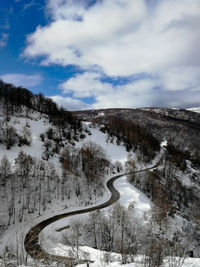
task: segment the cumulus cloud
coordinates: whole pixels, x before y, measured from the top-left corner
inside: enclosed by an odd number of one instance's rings
[[[87,68],[91,66],[98,65],[103,68],[106,73],[110,74],[110,72],[119,75],[120,70],[115,69],[121,60],[124,48],[130,44],[130,41],[126,39],[132,31],[135,32],[140,26],[142,19],[146,14],[144,5],[142,0],[130,1],[109,1],[105,1],[96,5],[85,11],[82,21],[66,19],[59,19],[44,27],[38,27],[34,33],[27,38],[27,46],[24,52],[24,56],[32,57],[44,55],[46,59],[41,63],[46,64],[54,63],[63,65],[74,64],[79,65],[83,68]],[[128,65],[123,73],[127,74],[128,70]]]
[[[63,93],[72,93],[74,97],[84,98],[89,97],[95,97],[99,95],[99,94],[103,94],[108,92],[113,93],[113,88],[111,84],[107,83],[103,83],[101,82],[102,74],[93,72],[85,72],[84,74],[80,74],[67,80],[67,81],[61,84],[60,83],[60,87],[63,91]]]
[[[163,86],[164,87],[168,90],[179,90],[177,91],[184,90],[195,90],[199,88],[200,84],[200,67],[182,67],[178,68],[173,68],[161,74],[161,79]]]
[[[38,27],[35,32],[28,37],[27,42],[27,46],[24,52],[25,56],[32,57],[44,55],[45,59],[42,63],[49,64],[53,63],[65,65],[74,64],[79,65],[84,68],[95,65],[99,65],[107,75],[129,75],[140,72],[152,72],[164,69],[169,66],[176,67],[183,64],[193,53],[193,49],[200,34],[198,26],[200,21],[200,1],[179,0],[175,1],[169,0],[160,2],[152,12],[147,12],[147,8],[144,0],[137,0],[133,1],[123,0],[105,0],[87,9],[83,9],[82,15],[83,19],[80,21],[70,19],[68,13],[77,14],[81,1],[48,1],[55,20],[50,24],[44,27]],[[192,23],[188,23],[188,16],[197,18]],[[60,9],[61,3],[65,3],[64,8]],[[71,8],[75,9],[71,12]]]
[[[194,106],[199,105],[200,95],[199,77],[199,69],[190,69],[190,70],[182,68],[182,71],[176,70],[155,76],[143,78],[142,75],[140,79],[134,80],[131,79],[124,84],[112,84],[105,81],[105,77],[100,73],[90,72],[86,72],[82,74],[79,74],[69,79],[65,83],[59,84],[63,94],[72,94],[73,98],[79,97],[78,98],[93,97],[94,103],[90,105],[90,108],[95,108],[124,107],[131,108],[152,106],[177,107],[185,108],[188,106]]]
[[[38,74],[32,75],[22,74],[16,73],[13,73],[9,74],[5,74],[0,76],[0,80],[1,79],[6,82],[14,84],[16,86],[20,86],[27,87],[27,88],[36,86],[42,83],[43,79],[43,77],[42,76]]]
[[[86,104],[80,100],[69,97],[59,96],[61,95],[57,95],[55,96],[51,96],[50,98],[54,101],[60,106],[61,106],[70,111],[76,110],[80,110],[89,109],[92,107],[90,105]]]
[[[53,20],[65,19],[76,20],[80,20],[85,11],[86,6],[87,8],[87,3],[86,1],[74,0],[64,0],[66,1],[60,0],[48,0],[46,8],[47,12]]]
[[[180,106],[181,97],[174,93],[181,90],[186,93],[199,90],[199,77],[200,59],[198,51],[200,44],[200,0],[164,0],[160,1],[154,0],[116,0],[101,0],[92,5],[88,5],[88,1],[70,0],[48,0],[46,9],[52,20],[47,26],[38,26],[34,33],[30,34],[27,38],[27,43],[23,56],[30,58],[42,57],[41,64],[45,65],[56,64],[66,66],[70,64],[80,66],[86,73],[72,78],[60,85],[64,93],[72,93],[73,97],[94,97],[96,106],[114,104],[119,105],[119,100],[129,106],[149,105],[154,102],[158,102],[156,98],[167,97],[167,93],[174,96],[178,97]],[[97,67],[104,75],[112,77],[122,76],[127,77],[135,74],[144,73],[159,77],[145,91],[136,83],[123,86],[115,86],[102,80],[101,74],[93,72]]]
[[[89,72],[84,72],[86,73],[76,75],[76,76],[69,79],[64,83],[60,84],[63,94],[70,93],[74,98],[79,97],[79,98],[92,97],[94,98],[94,103],[89,108],[97,108],[120,107],[129,107],[144,106],[153,101],[154,97],[152,93],[153,89],[157,84],[157,81],[153,79],[149,79],[133,81],[127,82],[126,84],[122,85],[117,84],[115,85],[105,81],[105,77],[101,73]]]

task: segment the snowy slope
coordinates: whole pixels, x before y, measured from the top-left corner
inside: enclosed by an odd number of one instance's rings
[[[22,151],[38,159],[41,159],[44,150],[43,143],[40,138],[40,134],[45,132],[48,128],[52,126],[49,122],[47,117],[37,112],[30,112],[32,113],[28,116],[22,113],[12,117],[8,125],[9,126],[13,125],[16,129],[18,134],[20,134],[24,125],[28,123],[30,127],[30,131],[32,132],[32,141],[31,146],[25,146],[19,147],[18,145],[14,145],[11,149],[7,150],[5,144],[0,144],[0,161],[5,154],[10,161],[14,164],[19,152]],[[127,157],[127,153],[124,146],[118,146],[109,142],[110,141],[106,142],[107,137],[105,133],[100,132],[98,128],[90,128],[91,135],[89,135],[84,139],[80,142],[76,142],[76,146],[80,148],[83,144],[88,141],[92,141],[102,146],[108,154],[109,157],[112,162],[118,160],[124,163]],[[27,229],[38,222],[58,213],[63,213],[63,210],[68,211],[72,210],[79,209],[85,205],[78,200],[80,199],[71,198],[67,204],[63,203],[59,201],[54,201],[48,208],[44,214],[37,218],[37,214],[30,214],[28,219],[26,217],[26,227]],[[4,232],[0,239],[0,254],[4,254],[5,247],[6,245],[14,247],[15,246],[12,240],[13,236],[15,235],[16,231],[20,231],[21,226],[17,224],[9,228],[9,231]],[[0,210],[1,218],[5,218],[5,222],[7,221],[6,217],[7,211],[7,204],[3,205]],[[103,195],[101,199],[98,199],[92,204],[95,205],[104,201],[109,198],[110,194],[108,192]],[[57,167],[58,172],[60,168],[60,164],[58,159],[58,155],[56,155],[50,159]],[[5,199],[2,199],[3,203],[5,202]]]
[[[4,145],[0,144],[0,161],[4,154],[13,162],[21,150],[30,155],[39,159],[42,155],[43,149],[43,143],[40,139],[40,134],[46,131],[51,126],[45,116],[41,116],[41,114],[36,112],[31,114],[31,118],[15,117],[12,118],[10,124],[13,124],[19,133],[24,125],[28,122],[30,126],[30,130],[32,131],[32,143],[30,147],[28,146],[19,147],[16,145],[9,150],[6,149]],[[134,203],[136,216],[142,224],[144,221],[144,213],[149,213],[153,205],[149,198],[147,198],[144,194],[129,183],[126,176],[124,176],[116,181],[114,185],[121,195],[120,201],[121,205],[127,208],[130,203]],[[84,142],[91,141],[96,143],[104,148],[112,162],[120,161],[124,166],[128,156],[128,153],[123,145],[117,145],[115,141],[112,143],[107,139],[107,135],[101,132],[98,127],[93,127],[86,123],[85,122],[85,127],[89,127],[91,134],[86,136],[86,138],[76,143],[76,147],[81,147]],[[70,217],[59,221],[45,228],[41,235],[42,244],[44,249],[51,253],[59,255],[66,255],[68,248],[60,243],[63,234],[55,231],[57,229],[70,224]],[[34,225],[38,222],[55,214],[59,213],[63,213],[63,210],[67,211],[80,209],[82,204],[72,198],[72,202],[67,203],[67,208],[63,206],[59,206],[61,203],[52,203],[51,210],[47,211],[44,215],[39,218],[35,218],[34,216],[30,217],[30,224]],[[91,259],[96,261],[91,266],[101,267],[105,264],[102,259],[104,252],[85,246],[80,249],[90,254]],[[17,229],[13,227],[2,239],[0,237],[0,246],[11,245],[14,247],[13,237]],[[114,261],[108,265],[110,267],[116,267],[121,266],[120,261],[120,255],[112,252],[111,257]],[[185,259],[184,267],[194,266],[195,267],[200,266],[200,259]],[[93,204],[95,205],[104,201],[110,197],[107,191],[103,197]],[[143,257],[138,255],[138,265],[132,263],[124,265],[126,267],[131,267],[140,266],[140,261]],[[58,157],[54,156],[51,160],[60,168]],[[88,213],[87,214],[76,216],[82,220],[87,220]],[[139,169],[144,168],[139,163],[135,165]],[[132,157],[136,160],[136,156],[132,152]],[[109,213],[109,207],[104,211]],[[20,231],[19,225],[17,230]],[[23,231],[27,231],[27,229],[23,229]],[[165,266],[169,266],[166,263]]]
[[[91,141],[101,146],[106,152],[109,158],[112,162],[119,161],[123,164],[125,163],[127,159],[128,153],[126,150],[125,146],[121,145],[117,146],[116,142],[111,143],[108,139],[106,134],[100,131],[98,126],[95,127],[95,128],[89,123],[85,122],[82,124],[86,126],[84,127],[89,127],[89,129],[91,133],[91,135],[86,136],[86,138],[81,142],[77,143],[77,146],[80,146],[85,142]]]
[[[127,208],[132,203],[134,203],[134,210],[136,213],[136,217],[142,222],[144,219],[144,213],[150,211],[153,204],[149,198],[139,190],[128,182],[126,176],[125,176],[115,181],[114,185],[116,189],[120,192],[120,199],[119,201],[121,205]]]
[[[27,122],[30,126],[30,130],[32,133],[32,141],[31,146],[24,146],[20,147],[17,145],[15,145],[9,150],[6,149],[5,145],[1,144],[0,145],[0,160],[6,154],[9,159],[9,160],[13,162],[17,156],[20,151],[24,151],[25,153],[29,154],[33,157],[40,159],[42,155],[43,150],[43,143],[40,138],[40,134],[44,132],[51,126],[48,121],[47,117],[44,115],[41,116],[41,114],[37,112],[32,112],[30,116],[28,118],[22,115],[20,116],[13,116],[8,124],[8,126],[12,126],[13,125],[16,129],[18,134],[20,134],[24,126]]]
[[[195,107],[197,108],[191,108],[187,109],[187,110],[195,112],[200,113],[200,107]]]

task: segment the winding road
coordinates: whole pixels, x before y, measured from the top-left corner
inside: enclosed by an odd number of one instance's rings
[[[134,172],[117,175],[108,180],[107,184],[107,187],[111,193],[111,196],[109,200],[99,205],[83,209],[65,213],[54,216],[43,221],[39,223],[32,228],[30,230],[25,236],[24,245],[26,252],[34,259],[38,260],[42,260],[48,263],[53,262],[62,262],[69,263],[72,259],[66,257],[60,256],[52,255],[44,251],[40,245],[38,241],[39,241],[39,235],[42,230],[47,226],[54,222],[64,218],[80,214],[86,213],[100,209],[106,208],[116,202],[120,197],[120,193],[115,189],[113,185],[114,181],[123,176],[136,173],[144,172],[148,170],[150,170],[156,167],[157,167],[161,160],[161,158],[158,163],[152,167],[141,170],[136,171]]]

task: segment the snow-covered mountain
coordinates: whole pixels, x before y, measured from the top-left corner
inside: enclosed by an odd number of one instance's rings
[[[200,145],[200,137],[199,133],[200,127],[200,114],[196,113],[186,110],[176,109],[158,108],[154,108],[128,109],[116,109],[96,110],[78,111],[73,113],[82,120],[96,121],[100,123],[109,124],[112,120],[112,126],[115,120],[120,120],[124,122],[128,122],[129,125],[132,124],[132,127],[139,126],[146,130],[148,133],[152,135],[161,142],[161,141],[166,139],[170,140],[171,145],[178,148],[183,151],[190,151],[197,154],[199,157]]]
[[[189,256],[200,257],[199,195],[200,185],[199,141],[200,115],[189,111],[154,108],[142,109],[115,109],[83,111],[71,113],[57,107],[55,103],[41,95],[34,95],[27,90],[13,87],[0,83],[0,89],[0,216],[0,265],[4,266],[8,263],[30,266],[34,265],[34,259],[28,258],[24,249],[24,238],[31,227],[55,215],[98,205],[108,200],[110,196],[106,183],[112,176],[127,172],[135,172],[116,180],[114,186],[121,194],[118,204],[92,213],[81,214],[73,218],[62,219],[48,226],[40,233],[39,242],[42,249],[49,253],[60,256],[66,255],[96,261],[90,266],[102,266],[108,262],[110,266],[119,266],[119,261],[128,266],[142,266],[141,260],[150,266],[159,266],[163,261],[167,267],[185,261],[185,266],[199,266],[200,261],[184,260]],[[50,266],[58,266],[52,261]],[[139,169],[145,171],[136,173]]]
[[[0,212],[0,227],[2,236],[0,240],[1,248],[1,256],[5,255],[7,249],[15,254],[18,244],[20,252],[22,244],[12,240],[14,235],[16,240],[20,231],[25,232],[34,224],[46,218],[64,211],[94,205],[109,197],[104,184],[107,178],[117,172],[121,171],[127,159],[128,153],[124,145],[116,145],[115,141],[109,142],[107,134],[100,131],[99,126],[90,125],[86,123],[82,123],[68,112],[65,119],[65,111],[54,108],[54,112],[49,111],[48,107],[44,104],[47,100],[42,96],[30,95],[32,105],[28,106],[22,98],[21,91],[19,91],[20,99],[19,103],[11,98],[13,92],[8,92],[11,96],[2,95],[0,103],[0,181],[1,185],[0,190],[1,203]],[[37,102],[43,102],[41,112],[38,106],[42,105]],[[90,168],[95,165],[95,173]],[[97,180],[91,180],[91,176],[95,176]],[[27,95],[29,91],[25,91]]]

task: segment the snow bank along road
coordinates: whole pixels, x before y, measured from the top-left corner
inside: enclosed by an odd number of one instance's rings
[[[39,246],[38,240],[40,232],[47,226],[56,221],[64,218],[72,216],[97,210],[98,209],[102,209],[107,207],[111,205],[117,201],[120,197],[120,193],[115,189],[113,185],[114,181],[121,177],[125,175],[137,173],[146,171],[154,168],[157,167],[161,160],[161,158],[158,163],[155,165],[149,168],[144,169],[129,173],[126,173],[114,176],[110,179],[108,181],[106,185],[111,193],[111,196],[109,200],[99,205],[83,209],[70,212],[57,215],[47,219],[41,222],[32,228],[27,234],[25,238],[24,245],[26,252],[33,258],[37,260],[42,260],[48,263],[52,262],[52,261],[69,263],[68,262],[72,259],[66,257],[60,256],[52,255],[44,251],[40,245]],[[81,263],[80,260],[79,263]]]

